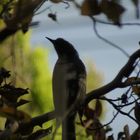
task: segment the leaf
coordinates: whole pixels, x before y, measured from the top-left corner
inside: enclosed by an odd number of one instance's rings
[[[16,113],[16,109],[12,107],[5,106],[5,107],[0,108],[0,116],[8,118],[15,118]]]
[[[19,134],[12,133],[11,130],[7,129],[1,132],[0,133],[0,140],[22,140],[22,139]]]
[[[99,117],[101,116],[102,112],[103,108],[102,110],[102,105],[101,101],[97,99],[96,101],[95,110],[96,116]]]
[[[108,0],[102,0],[101,5],[100,3],[101,10],[107,17],[108,19],[114,22],[114,24],[120,25],[120,19],[122,14],[125,10],[124,7],[117,3],[111,0],[110,1]]]
[[[28,125],[28,127],[23,127],[22,128],[22,124],[23,124],[23,126],[25,125],[24,124],[31,122],[31,116],[23,111],[19,110],[20,111],[17,111],[15,119],[16,118],[20,123],[23,123],[20,125],[20,126],[18,130],[18,132],[22,135],[28,135],[32,133],[33,131],[33,127],[35,126],[31,125]]]
[[[15,87],[9,84],[5,84],[1,89],[0,87],[0,95],[1,95],[5,98],[10,102],[13,103],[11,102],[15,103],[19,97],[25,94],[28,94],[28,89],[18,88]]]
[[[49,13],[48,16],[50,18],[54,21],[56,22],[57,21],[57,17],[56,13]]]
[[[122,140],[122,139],[124,136],[124,132],[120,132],[119,131],[117,140]]]
[[[81,10],[81,14],[84,15],[90,16],[93,15],[91,16],[98,15],[101,13],[100,8],[98,4],[98,1],[96,0],[84,0],[83,4],[82,2]]]
[[[18,107],[25,104],[29,103],[30,101],[22,99],[20,99],[19,102],[16,103],[16,107]]]
[[[21,121],[24,122],[29,122],[31,120],[31,116],[25,112],[20,110],[19,109],[16,113],[16,119]]]
[[[0,116],[5,117],[10,119],[19,120],[23,122],[23,121],[26,122],[30,121],[31,120],[31,116],[23,111],[17,110],[15,109],[17,108],[11,107],[5,106],[7,107],[4,107],[0,108]]]
[[[136,128],[134,132],[133,132],[131,136],[131,140],[139,140],[140,138],[140,127],[139,127],[137,128]]]
[[[10,11],[11,12],[6,13],[6,14],[3,19],[7,27],[7,29],[12,30],[16,31],[15,32],[20,29],[22,29],[23,33],[25,33],[27,31],[30,24],[35,11],[42,2],[42,1],[38,0],[40,1],[35,1],[29,0],[27,5],[27,0],[16,0],[16,1],[14,0],[13,3],[14,4],[10,7],[12,7]]]
[[[130,126],[126,125],[124,127],[124,131],[126,140],[131,140],[130,136],[129,127]]]
[[[132,86],[132,90],[136,95],[140,96],[140,87],[138,86]]]
[[[45,136],[49,135],[52,131],[52,126],[46,129],[41,129],[35,132],[28,137],[28,140],[36,140],[40,139]]]
[[[14,133],[18,130],[19,126],[19,125],[18,121],[17,121],[13,119],[7,119],[5,124],[5,128],[8,129],[10,129],[12,133]]]
[[[0,85],[3,81],[3,80],[10,77],[10,71],[8,71],[4,68],[2,68],[4,67],[0,68]]]
[[[121,99],[122,103],[126,104],[128,101],[128,99],[127,94],[122,94]]]
[[[95,115],[95,110],[91,109],[88,105],[85,110],[84,114],[88,120],[93,119]]]
[[[10,71],[8,71],[4,68],[2,67],[0,70],[0,76],[2,76],[4,78],[9,78],[10,76]]]
[[[86,128],[86,132],[87,136],[92,136],[94,140],[105,140],[105,134],[106,134],[105,130],[102,126],[101,122],[97,119],[94,119],[93,123],[88,127]]]
[[[106,127],[106,133],[107,133],[113,130],[108,124]]]
[[[126,79],[125,83],[129,83],[127,84],[132,83],[138,79],[137,77],[130,77]],[[139,79],[140,79],[140,78],[139,77]]]
[[[112,135],[108,136],[107,140],[114,140],[113,133]]]

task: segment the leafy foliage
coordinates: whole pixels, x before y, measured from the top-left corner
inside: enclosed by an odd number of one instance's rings
[[[18,132],[17,134],[15,133],[17,130],[20,122],[22,121],[27,122],[25,121],[30,121],[31,118],[30,115],[18,109],[19,106],[24,104],[28,102],[28,101],[21,99],[19,101],[19,97],[25,94],[28,94],[28,89],[18,88],[17,88],[9,83],[6,82],[6,79],[10,77],[10,73],[6,69],[2,68],[0,70],[1,83],[0,84],[0,97],[1,95],[0,102],[0,116],[2,116],[6,118],[5,126],[5,130],[1,130],[0,135],[0,139],[16,139],[21,136],[22,134],[19,136]],[[31,129],[30,134],[32,131]]]
[[[0,37],[1,41],[2,41],[9,36],[13,34],[19,30],[21,30],[25,33],[28,30],[29,26],[33,26],[37,24],[36,22],[30,23],[32,22],[32,18],[36,12],[41,6],[45,1],[43,0],[39,0],[33,1],[35,0],[29,0],[27,5],[27,3],[26,0],[2,0],[0,3],[0,19],[5,23],[5,27],[4,30],[1,31]],[[125,11],[126,8],[125,7],[120,1],[114,0],[84,0],[80,6],[77,1],[72,1],[81,12],[82,15],[90,16],[94,16],[98,15],[103,14],[110,20],[115,24],[119,26],[121,25],[121,19],[122,15]],[[137,19],[139,16],[139,9],[138,4],[139,6],[139,1],[137,0],[130,0],[134,5],[136,9],[136,13]],[[69,8],[69,6],[68,1],[58,0],[51,0],[49,1],[55,4],[64,3],[68,5]],[[51,12],[48,15],[52,20],[57,21],[57,19],[56,14],[55,14]]]
[[[52,94],[51,93],[51,78],[50,71],[48,67],[48,60],[47,62],[48,56],[47,49],[42,49],[44,48],[39,47],[35,50],[30,48],[31,46],[29,42],[29,33],[25,35],[22,34],[24,33],[18,32],[12,40],[10,39],[6,41],[1,44],[0,51],[1,57],[0,66],[4,66],[12,70],[11,72],[1,69],[0,73],[3,75],[0,79],[1,82],[4,82],[4,75],[6,79],[8,77],[7,81],[11,84],[9,85],[4,85],[5,89],[4,93],[6,92],[5,96],[10,100],[14,102],[18,99],[18,103],[14,103],[16,107],[20,106],[20,115],[22,113],[23,115],[28,114],[25,116],[30,116],[25,118],[31,118],[32,116],[40,113],[41,112],[46,112],[47,109],[48,111],[52,109],[53,105],[51,101]],[[16,89],[15,90],[13,94],[10,93],[14,91],[14,85],[18,86],[27,87],[30,89],[28,91],[35,91],[36,95],[41,95],[40,98],[35,98],[35,95],[31,92],[33,94],[28,94],[24,95],[24,99],[19,99],[20,97],[19,98],[17,91],[21,89],[20,88]],[[31,131],[32,132],[33,131],[33,136],[40,137],[40,135],[44,136],[49,134],[51,130],[51,128],[47,129],[50,123],[49,122],[45,128],[40,130],[36,128],[35,127],[35,131],[32,130],[34,126],[29,127],[30,135],[31,139],[32,137]],[[8,109],[6,108],[7,113],[0,113],[5,117],[6,117],[8,112],[9,115],[13,114],[16,120],[16,113],[12,108]],[[37,83],[40,90],[34,90],[34,83]],[[22,132],[27,133],[29,134],[27,129],[23,128],[20,128]],[[41,78],[43,78],[46,83],[43,82],[43,86],[41,82]],[[37,71],[39,71],[38,75],[32,75]],[[48,102],[42,102],[42,98],[43,100],[48,99]],[[43,68],[44,72],[45,73],[40,73]],[[24,114],[21,110],[26,110],[26,114],[24,111]],[[47,89],[49,94],[46,94],[46,90]],[[13,96],[11,99],[11,95],[14,95],[14,99]],[[26,104],[25,107],[21,105]],[[34,61],[34,59],[38,60],[39,61]],[[3,118],[1,122],[4,122]],[[15,139],[21,139],[16,137]],[[6,124],[0,123],[4,125],[1,128]],[[38,131],[37,134],[34,132]],[[39,63],[42,62],[44,63]],[[45,65],[46,67],[43,66]]]
[[[32,53],[31,51],[30,60],[30,68],[29,68],[31,72],[31,89],[33,101],[34,101],[33,106],[34,106],[38,107],[41,112],[47,112],[53,109],[52,93],[51,88],[51,76],[48,64],[48,53],[47,49],[39,47],[37,49],[36,47]]]

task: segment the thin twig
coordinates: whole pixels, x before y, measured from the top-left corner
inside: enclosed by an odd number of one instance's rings
[[[133,117],[129,114],[121,110],[123,107],[119,108],[118,107],[118,106],[106,98],[106,101],[110,103],[114,108],[115,109],[120,113],[123,115],[124,115],[128,117],[134,121],[138,124],[140,123]]]
[[[41,1],[40,1],[39,5],[34,9],[34,13],[36,13],[47,0],[43,0]]]
[[[94,31],[98,38],[105,42],[106,43],[119,50],[127,57],[129,58],[129,54],[123,49],[119,46],[108,40],[99,34],[96,27],[96,19],[95,21],[94,17],[91,16],[90,18],[92,19],[93,23],[93,27]]]
[[[40,14],[50,9],[52,6],[48,6],[50,7],[47,7],[40,11],[34,14],[35,16]]]
[[[114,23],[101,20],[94,17],[93,17],[96,21],[97,22],[103,24],[109,25],[116,26]],[[134,23],[120,23],[120,26],[140,26],[140,23],[132,22]]]
[[[129,103],[128,103],[121,105],[115,105],[119,108],[128,107],[128,106],[133,104],[137,101],[140,100],[140,98],[137,98],[137,99]],[[106,100],[111,102],[115,102],[114,101],[114,100],[109,99],[105,97],[99,97],[98,99],[102,100]],[[118,101],[119,101],[119,100],[118,99]],[[114,104],[115,104],[116,103],[114,103]]]
[[[129,114],[136,108],[134,107],[130,109],[128,113]]]

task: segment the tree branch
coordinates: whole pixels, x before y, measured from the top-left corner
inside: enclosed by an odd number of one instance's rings
[[[22,133],[23,132],[25,131],[26,132],[28,128],[31,129],[29,128],[34,128],[34,126],[38,126],[37,125],[42,127],[42,124],[49,121],[53,119],[55,119],[55,111],[51,111],[53,112],[46,113],[42,115],[32,118],[30,121],[26,122],[21,122],[19,125],[19,127],[17,131]]]
[[[86,104],[92,100],[100,97],[117,88],[124,88],[128,86],[131,86],[132,84],[131,82],[126,84],[127,83],[122,82],[123,78],[129,77],[129,76],[133,71],[135,67],[134,65],[136,60],[140,57],[140,49],[138,50],[130,56],[129,60],[128,61],[125,65],[120,71],[116,77],[109,83],[108,84],[103,86],[103,87],[97,89],[90,92],[86,95],[85,102]]]
[[[97,18],[93,17],[94,18],[96,22],[103,24],[115,26],[117,25],[113,23],[108,21],[104,21]],[[140,23],[134,22],[128,23],[130,22],[126,22],[124,23],[120,23],[120,26],[140,26]]]
[[[105,42],[106,43],[121,51],[125,56],[129,58],[129,54],[123,49],[119,46],[108,40],[99,34],[96,27],[96,19],[92,16],[89,17],[92,19],[93,23],[93,27],[94,31],[98,38]]]

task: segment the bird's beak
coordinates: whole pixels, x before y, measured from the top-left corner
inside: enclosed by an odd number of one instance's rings
[[[53,45],[55,41],[56,40],[54,40],[50,38],[46,37]]]

